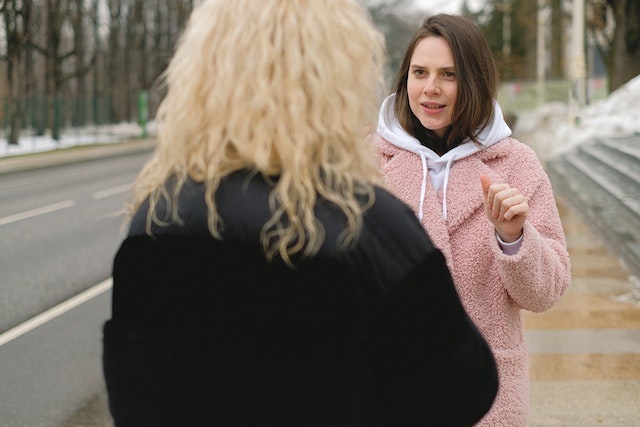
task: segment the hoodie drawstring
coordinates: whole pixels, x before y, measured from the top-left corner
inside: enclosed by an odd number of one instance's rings
[[[442,207],[443,211],[442,213],[445,220],[447,219],[447,188],[449,176],[452,164],[456,157],[452,156],[446,163],[444,179],[443,186],[443,196]]]
[[[419,220],[422,221],[424,214],[424,204],[426,193],[427,180],[429,169],[429,161],[426,154],[423,150],[418,150],[422,165],[423,171],[423,176],[421,188],[418,216]],[[447,189],[450,172],[453,163],[456,159],[456,156],[453,156],[447,160],[444,173],[444,180],[442,186],[443,195],[442,198],[442,211],[443,219],[447,220]]]
[[[421,222],[423,218],[423,209],[426,191],[427,181],[428,170],[426,154],[421,150],[419,150],[419,155],[421,159],[422,163],[423,173],[423,177],[421,191],[419,208],[418,217]]]

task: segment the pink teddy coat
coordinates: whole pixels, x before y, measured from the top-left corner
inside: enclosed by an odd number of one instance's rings
[[[546,311],[557,302],[568,287],[571,278],[570,265],[564,234],[549,179],[534,151],[529,147],[510,137],[502,138],[496,141],[481,141],[487,146],[449,164],[444,190],[435,191],[433,180],[423,178],[426,173],[424,158],[416,153],[393,144],[380,135],[381,123],[374,138],[380,154],[385,180],[390,190],[422,216],[421,222],[436,246],[444,253],[458,292],[465,308],[489,343],[496,359],[499,373],[499,391],[492,408],[478,425],[515,427],[527,425],[529,401],[529,375],[528,352],[521,313],[522,309],[538,312]],[[504,182],[520,190],[530,204],[530,211],[525,222],[522,244],[515,255],[506,255],[499,246],[493,226],[486,217],[480,176],[487,173],[493,183]],[[503,120],[496,102],[497,120]],[[444,192],[447,200],[443,205]]]

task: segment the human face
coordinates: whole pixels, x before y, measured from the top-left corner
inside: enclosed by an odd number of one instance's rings
[[[407,83],[407,91],[411,110],[425,128],[432,130],[441,138],[445,135],[448,127],[452,122],[452,116],[458,90],[458,86],[453,56],[450,47],[444,38],[437,36],[428,36],[417,43],[410,61]]]

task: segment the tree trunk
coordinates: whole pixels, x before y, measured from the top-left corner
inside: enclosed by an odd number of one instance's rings
[[[48,7],[47,22],[47,26],[46,55],[46,71],[45,88],[47,108],[47,124],[53,140],[60,141],[60,135],[58,111],[59,111],[58,99],[59,95],[60,63],[61,59],[58,54],[61,34],[61,19],[60,2],[63,0],[47,0]]]
[[[552,34],[551,39],[551,62],[550,66],[549,77],[556,78],[560,78],[565,76],[564,63],[565,39],[564,35],[566,28],[563,21],[562,0],[551,0],[551,30]]]
[[[640,2],[637,0],[609,0],[609,4],[612,6],[616,25],[611,48],[609,52],[608,70],[609,72],[609,87],[610,93],[626,83],[633,78],[640,74]]]
[[[85,40],[88,36],[85,26],[86,15],[84,9],[84,0],[74,0],[72,4],[73,8],[71,15],[71,20],[74,31],[75,71],[76,82],[75,89],[75,104],[73,118],[73,126],[86,126],[90,106],[87,101],[88,97],[87,88],[87,73]]]
[[[102,67],[103,50],[100,35],[100,24],[99,5],[98,1],[94,1],[93,17],[93,44],[97,54],[96,65],[93,70],[92,75],[91,88],[91,109],[92,113],[91,120],[94,125],[101,124],[102,119],[99,113],[100,107],[99,97],[102,93],[100,85],[99,71]]]
[[[18,145],[21,131],[23,123],[22,118],[23,113],[21,108],[20,95],[19,80],[11,76],[8,81],[10,88],[10,95],[8,101],[8,114],[10,130],[8,141],[9,145]],[[16,67],[14,62],[10,60],[6,63],[8,69],[15,69]],[[13,74],[13,70],[12,71],[7,74]]]
[[[8,141],[9,145],[17,145],[19,141],[20,130],[22,126],[19,100],[20,100],[19,80],[17,77],[17,73],[22,50],[22,33],[21,12],[15,0],[11,2],[3,4],[1,9],[6,35],[6,54],[3,58],[6,64],[6,80],[9,91],[9,95],[7,98],[7,110],[6,112],[10,129]]]
[[[112,0],[108,2],[110,23],[109,21],[109,33],[107,53],[108,71],[106,86],[108,89],[110,100],[109,104],[111,109],[110,116],[117,121],[121,119],[120,112],[118,108],[118,96],[121,90],[122,78],[119,65],[121,52],[119,35],[121,30],[121,19],[122,9],[120,0]]]

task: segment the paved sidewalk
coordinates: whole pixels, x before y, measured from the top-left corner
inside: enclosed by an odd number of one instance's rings
[[[524,318],[530,350],[531,373],[531,427],[572,426],[580,427],[601,426],[629,427],[640,426],[640,284],[591,230],[573,209],[558,201],[572,263],[573,279],[569,289],[559,303],[547,312],[538,314],[526,312]]]

